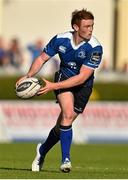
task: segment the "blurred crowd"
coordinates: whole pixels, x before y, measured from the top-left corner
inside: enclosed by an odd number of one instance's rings
[[[100,69],[101,72],[107,72],[105,73],[112,71],[112,68],[110,68],[107,60],[105,59],[103,59],[102,62]],[[125,74],[128,73],[128,60],[127,60],[122,64],[122,68],[116,70],[117,73],[121,73]]]
[[[9,66],[11,66],[17,69],[21,69],[19,68],[21,67],[24,60],[23,55],[22,49],[21,49],[19,41],[17,38],[12,39],[7,45],[2,37],[0,37],[0,66],[1,68],[5,68]]]
[[[42,51],[44,46],[44,42],[42,39],[38,39],[31,43],[27,45],[23,48],[19,39],[17,38],[13,38],[8,42],[7,43],[3,37],[0,37],[0,74],[4,75],[11,74],[24,74],[28,66],[29,68],[31,64],[36,57],[39,56]],[[58,69],[59,65],[59,60],[56,58],[52,58],[52,60],[50,60],[49,73],[53,72],[53,73]],[[44,67],[43,73],[47,75],[48,74],[48,70],[46,70],[46,72]]]
[[[43,49],[44,45],[44,41],[42,39],[38,39],[31,43],[27,45],[23,48],[21,45],[20,40],[17,38],[13,38],[8,42],[7,43],[3,37],[0,37],[0,74],[6,75],[9,74],[22,74],[29,69],[27,69],[28,66],[29,68],[31,64],[36,57],[40,54]],[[51,74],[58,70],[59,64],[59,59],[55,57],[51,59],[50,62],[46,63],[48,65],[44,65],[47,66],[43,68],[42,73],[46,74],[47,75],[53,75]],[[100,72],[110,72],[111,70],[108,65],[107,60],[104,59],[101,65]],[[126,60],[126,63],[123,64],[122,69],[117,72],[128,73],[128,64]],[[26,56],[26,54],[29,54],[29,56]],[[49,70],[49,74],[48,72]]]

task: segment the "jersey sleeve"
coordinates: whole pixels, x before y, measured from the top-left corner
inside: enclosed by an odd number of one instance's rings
[[[43,51],[44,52],[50,56],[52,57],[53,56],[56,54],[57,54],[58,50],[57,52],[58,47],[57,49],[58,45],[57,40],[57,36],[54,36],[44,48]]]
[[[87,55],[85,59],[83,64],[89,67],[95,69],[96,67],[97,69],[101,61],[103,52],[102,47],[103,46],[98,46],[94,48],[92,48],[89,52],[88,50]]]

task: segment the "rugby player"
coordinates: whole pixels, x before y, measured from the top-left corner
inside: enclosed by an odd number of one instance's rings
[[[72,168],[71,164],[70,151],[72,140],[72,125],[73,121],[77,118],[79,114],[83,112],[85,108],[90,96],[92,92],[94,77],[94,73],[96,68],[98,68],[102,58],[102,47],[98,40],[92,35],[94,23],[94,15],[89,11],[85,9],[76,10],[72,13],[71,24],[73,31],[71,31],[55,35],[44,48],[40,56],[35,59],[31,66],[29,71],[26,76],[22,77],[19,81],[28,77],[31,77],[37,74],[45,63],[52,57],[58,53],[60,60],[60,67],[59,71],[55,73],[55,78],[54,82],[49,81],[43,78],[44,83],[45,81],[45,86],[42,87],[38,93],[38,95],[42,95],[50,91],[54,91],[59,105],[61,110],[55,125],[51,130],[46,140],[43,144],[39,143],[36,150],[36,156],[32,164],[32,171],[40,171],[43,165],[44,160],[48,151],[59,141],[61,145],[62,158],[60,167],[61,171],[65,172],[69,172]]]

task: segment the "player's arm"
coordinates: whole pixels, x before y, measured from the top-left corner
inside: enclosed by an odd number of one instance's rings
[[[59,82],[55,82],[57,83],[50,82],[44,79],[43,79],[45,82],[46,83],[44,87],[40,89],[39,93],[37,94],[44,94],[50,91],[55,90],[69,88],[82,84],[93,74],[94,70],[94,69],[91,68],[84,65],[83,65],[80,70],[80,73],[79,74],[72,77],[66,80]]]
[[[56,37],[58,37],[56,36],[54,37],[50,40],[50,41],[45,47],[43,50],[42,54],[38,57],[35,59],[30,68],[26,76],[23,77],[18,80],[16,84],[17,84],[17,86],[20,81],[25,79],[26,78],[31,77],[37,74],[40,70],[46,61],[47,61],[56,54],[57,54],[58,41]]]
[[[80,73],[79,74],[72,77],[66,80],[56,83],[56,89],[62,89],[69,88],[83,84],[93,73],[94,71],[95,70],[91,68],[83,65],[80,70]]]
[[[31,77],[37,74],[45,63],[46,62],[49,60],[50,56],[48,55],[44,52],[42,52],[42,54],[35,59],[30,68],[27,74],[27,77]]]
[[[42,52],[42,54],[35,59],[32,64],[27,74],[19,79],[16,83],[18,86],[18,83],[22,80],[27,79],[25,78],[31,77],[38,73],[42,67],[44,65],[42,64],[46,64],[44,63],[50,59],[50,56],[48,55],[44,52]]]

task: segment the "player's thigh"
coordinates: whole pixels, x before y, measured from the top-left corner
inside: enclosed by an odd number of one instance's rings
[[[75,118],[77,114],[74,112],[74,98],[73,94],[69,91],[70,92],[66,92],[60,93],[57,97],[58,101],[61,108],[62,117],[63,116],[67,116],[72,118],[73,120]]]

